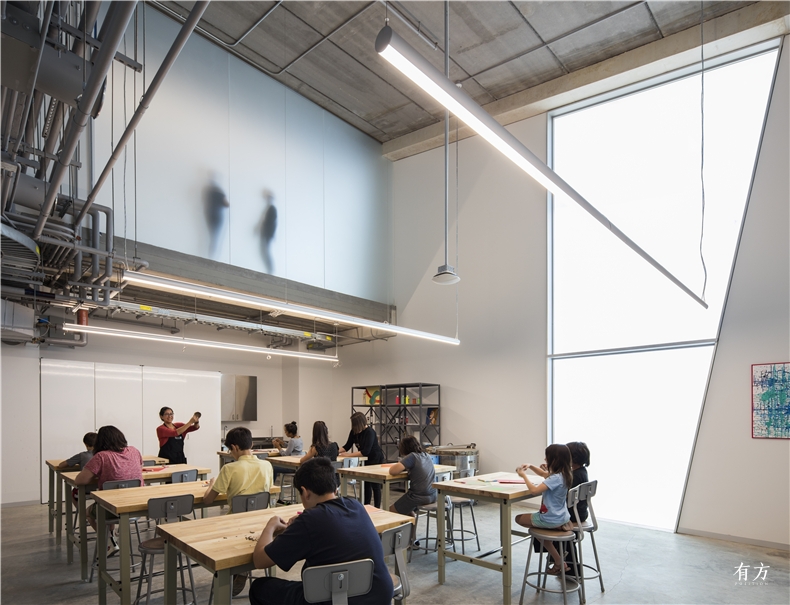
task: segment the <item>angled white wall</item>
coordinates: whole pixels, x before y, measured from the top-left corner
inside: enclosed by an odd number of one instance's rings
[[[790,117],[790,49],[785,41],[750,198],[703,411],[678,528],[679,532],[717,537],[790,549],[790,440],[752,439],[751,434],[751,364],[790,361],[790,186],[788,182]],[[745,498],[732,497],[732,492],[741,490]]]

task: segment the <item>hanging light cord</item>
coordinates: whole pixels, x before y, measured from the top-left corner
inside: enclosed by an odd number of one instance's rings
[[[704,277],[701,297],[704,302],[708,278],[708,274],[703,251],[705,210],[706,201],[705,190],[704,165],[705,153],[705,115],[704,104],[705,82],[704,49],[704,8],[702,0],[700,3],[700,43],[701,65],[701,86],[700,99],[701,133],[700,166],[701,196],[701,225],[700,232],[699,251]]]

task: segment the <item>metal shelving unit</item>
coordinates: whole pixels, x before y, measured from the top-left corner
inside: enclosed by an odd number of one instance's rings
[[[440,385],[429,383],[405,383],[400,384],[352,387],[352,412],[361,412],[367,415],[369,425],[376,431],[386,462],[395,462],[398,458],[398,444],[403,435],[412,434],[425,446],[440,445],[441,428],[440,421]]]

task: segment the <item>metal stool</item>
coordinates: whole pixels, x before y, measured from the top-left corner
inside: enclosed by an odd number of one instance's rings
[[[186,516],[193,512],[194,497],[191,493],[185,495],[148,499],[148,517],[159,521],[163,519],[167,522],[179,522],[182,516]],[[152,582],[154,575],[161,575],[165,572],[153,572],[155,556],[165,554],[165,540],[162,536],[143,541],[138,547],[142,557],[141,571],[138,580],[137,596],[134,602],[136,604],[140,602],[143,578],[147,577],[148,587],[146,597],[146,605],[150,602],[151,594],[155,592],[163,592],[164,589],[152,590]],[[192,603],[197,603],[192,567],[187,557],[178,551],[178,571],[180,572],[182,597],[185,604],[187,590],[185,585],[184,572],[185,566],[188,571],[192,596]],[[145,570],[146,560],[150,555],[150,559],[147,575]],[[187,558],[184,565],[183,558]]]
[[[452,521],[453,527],[456,527],[455,520],[455,513],[458,509],[460,524],[460,529],[453,529],[453,541],[460,541],[463,555],[465,553],[465,541],[475,539],[477,544],[477,551],[481,550],[476,525],[476,521],[474,511],[474,499],[461,497],[451,496],[450,498],[452,505]],[[471,514],[471,518],[473,523],[473,530],[464,530],[464,519],[463,512],[464,508],[468,508]],[[474,475],[475,469],[464,469],[459,472],[459,478],[466,478]],[[454,536],[458,532],[459,537]]]
[[[348,598],[368,594],[372,588],[374,563],[370,558],[344,563],[310,567],[302,570],[302,579],[305,601],[309,603],[317,603],[331,601],[333,605],[348,604]]]
[[[584,580],[591,580],[598,577],[602,593],[606,591],[605,590],[600,569],[600,564],[594,535],[598,528],[597,520],[593,508],[591,500],[596,493],[597,489],[597,480],[589,482],[579,485],[579,502],[586,501],[588,505],[588,511],[589,515],[586,521],[579,523],[578,518],[574,525],[574,531],[580,531],[589,533],[592,544],[595,561],[595,566],[583,563],[583,554],[581,551],[581,538],[579,541],[579,565],[584,567]],[[586,602],[586,590],[583,585],[584,598]],[[591,570],[590,575],[587,575],[586,570]]]
[[[102,486],[102,490],[122,489],[140,487],[142,482],[138,479],[128,480],[106,481]],[[98,536],[95,543],[94,557],[88,582],[92,583],[94,572],[98,567]],[[133,517],[129,519],[130,524],[134,524],[139,545],[141,540],[138,517]],[[138,566],[134,562],[134,553],[130,552],[131,568]],[[113,522],[118,520],[118,518],[108,513],[108,523]],[[108,528],[108,537],[112,537],[110,533]]]
[[[400,605],[403,601],[410,593],[410,584],[408,580],[406,566],[403,555],[403,551],[408,547],[411,542],[413,527],[413,523],[407,523],[398,527],[392,528],[382,533],[381,537],[383,552],[385,558],[391,555],[395,555],[395,574],[390,573],[393,582],[395,603]]]
[[[437,502],[419,507],[416,512],[417,518],[415,525],[415,534],[420,515],[424,513],[426,517],[426,533],[424,537],[424,550],[427,555],[428,551],[428,540],[435,540],[435,547],[432,551],[437,551],[439,541],[438,534],[435,538],[430,536],[430,518],[436,518],[440,513],[440,505],[438,499]],[[454,553],[457,550],[453,539],[452,510],[452,504],[450,496],[444,496],[444,503],[441,507],[445,516],[446,532],[446,541],[452,545]],[[411,560],[411,554],[414,549],[409,552],[409,560]]]
[[[567,594],[574,591],[578,592],[580,605],[585,602],[583,583],[583,566],[577,564],[575,552],[573,544],[580,543],[584,532],[558,529],[547,529],[532,527],[528,529],[530,536],[541,541],[559,542],[560,547],[559,552],[562,563],[559,576],[561,589],[546,588],[548,572],[543,565],[543,555],[545,551],[541,547],[537,572],[530,572],[529,569],[532,552],[531,546],[528,554],[519,605],[523,604],[524,594],[527,584],[539,591],[561,594],[563,595],[563,604],[567,605]],[[565,544],[570,544],[574,570],[578,570],[579,576],[575,579],[566,577],[565,566]],[[575,508],[579,500],[579,486],[568,491],[567,502],[568,507],[574,510],[577,521],[578,513]],[[532,584],[528,579],[532,576],[536,577],[536,583]],[[574,582],[575,586],[568,588],[568,581]]]

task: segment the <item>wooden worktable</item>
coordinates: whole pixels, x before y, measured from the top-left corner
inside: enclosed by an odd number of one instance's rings
[[[49,533],[56,532],[56,545],[60,545],[63,526],[62,518],[63,514],[64,485],[61,473],[67,472],[80,471],[77,465],[60,469],[57,467],[67,459],[53,459],[44,461],[48,469],[48,525]],[[157,464],[168,464],[168,459],[155,456],[143,456],[143,461],[153,461]]]
[[[107,523],[106,513],[110,513],[119,517],[119,540],[120,580],[116,580],[107,571],[106,556],[99,556],[99,604],[106,605],[106,589],[108,585],[118,594],[122,605],[129,605],[131,601],[131,534],[129,521],[130,516],[145,515],[148,510],[149,499],[185,495],[192,495],[194,499],[194,509],[204,509],[203,498],[209,483],[201,480],[195,482],[163,484],[117,490],[96,491],[92,494],[99,507],[97,511],[99,548],[98,552],[107,553],[106,534],[102,529]],[[210,506],[221,506],[227,502],[226,494],[219,494]],[[276,495],[281,489],[273,485],[269,492]]]
[[[204,519],[182,523],[158,526],[158,533],[166,538],[165,573],[165,602],[176,602],[176,550],[181,551],[215,575],[215,601],[217,605],[226,605],[230,603],[230,578],[233,573],[241,573],[253,568],[252,556],[258,537],[270,518],[276,514],[286,521],[303,510],[302,504]],[[414,518],[370,507],[366,507],[376,528],[379,533],[406,523],[414,523]]]
[[[389,485],[394,482],[408,480],[408,473],[404,472],[396,475],[391,475],[389,471],[393,464],[386,464],[384,465],[368,465],[360,467],[342,468],[337,469],[341,479],[341,494],[347,497],[348,485],[348,479],[354,479],[382,484],[382,508],[388,511],[390,504]],[[448,473],[456,470],[455,466],[434,464],[435,474]],[[364,489],[359,491],[364,494]]]
[[[516,473],[506,472],[497,472],[474,477],[434,483],[440,501],[445,495],[466,497],[470,497],[478,500],[497,503],[500,507],[500,548],[478,557],[471,556],[446,550],[445,515],[437,515],[437,534],[439,538],[438,561],[438,577],[440,585],[445,583],[446,557],[456,560],[484,567],[502,573],[503,603],[507,605],[511,604],[512,566],[513,568],[511,535],[528,537],[526,532],[512,530],[512,520],[511,507],[514,502],[537,496],[530,493],[521,479]],[[497,553],[501,550],[502,563],[485,560],[486,555]],[[529,475],[533,484],[543,483],[543,477]],[[519,483],[510,483],[510,481],[519,481]],[[506,483],[500,483],[503,479]]]

